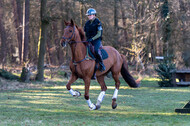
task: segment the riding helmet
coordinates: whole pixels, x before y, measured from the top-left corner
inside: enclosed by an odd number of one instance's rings
[[[92,8],[89,8],[86,13],[86,15],[96,15],[96,10]]]

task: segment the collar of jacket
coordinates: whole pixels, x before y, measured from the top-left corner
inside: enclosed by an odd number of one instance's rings
[[[91,25],[92,23],[96,18],[97,17],[95,17],[91,20],[90,21]]]

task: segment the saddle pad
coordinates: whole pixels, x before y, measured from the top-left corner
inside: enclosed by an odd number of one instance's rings
[[[108,58],[108,53],[105,51],[107,50],[101,49],[101,52],[103,60]]]
[[[101,51],[103,61],[104,60],[108,58],[108,52],[107,54],[106,50],[102,49],[100,49]],[[91,51],[89,46],[87,46],[89,55],[94,59],[96,59],[94,55]]]

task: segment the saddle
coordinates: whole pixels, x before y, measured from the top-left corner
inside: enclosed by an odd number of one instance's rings
[[[94,46],[93,45],[89,43],[87,46],[88,54],[89,54],[91,58],[95,60],[96,59],[95,54]],[[105,51],[101,45],[100,49],[102,56],[103,61],[104,60],[108,58],[108,52],[107,54],[106,49]]]
[[[96,64],[95,65],[93,76],[91,79],[95,79],[96,77],[95,78],[96,74],[95,74],[98,68],[98,61],[95,56],[95,52],[94,47],[91,43],[88,43],[87,47],[87,51],[90,57],[95,60]],[[105,51],[101,45],[100,49],[102,57],[102,60],[104,60],[108,58],[108,52],[107,54],[106,49]],[[101,71],[100,67],[99,68]]]

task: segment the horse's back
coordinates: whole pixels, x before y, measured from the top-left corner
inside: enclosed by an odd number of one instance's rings
[[[109,56],[107,57],[112,58],[113,58],[113,55],[115,57],[116,56],[120,58],[121,58],[121,56],[119,52],[114,48],[110,46],[103,46],[103,49],[105,49]]]
[[[109,62],[109,64],[113,64],[112,65],[116,63],[119,64],[121,63],[121,65],[123,61],[121,56],[119,52],[114,48],[110,46],[103,46],[103,50],[104,48],[108,54],[108,59],[105,60],[105,62]]]

